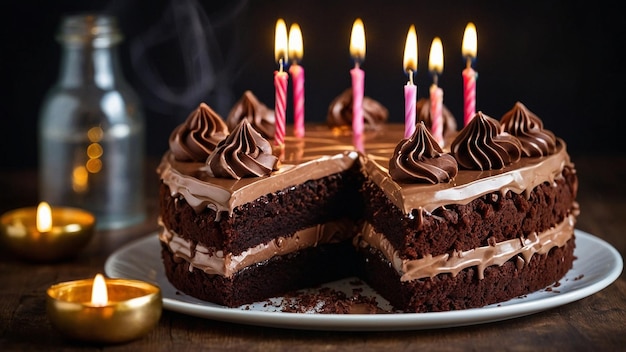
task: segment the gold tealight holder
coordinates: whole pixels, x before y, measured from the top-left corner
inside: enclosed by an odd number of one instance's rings
[[[82,341],[98,343],[121,343],[140,338],[153,329],[160,319],[162,312],[162,295],[159,287],[142,281],[125,279],[106,279],[98,273],[95,278],[61,283],[51,286],[47,291],[47,312],[50,321],[55,328],[67,337]]]
[[[20,208],[3,214],[0,220],[0,232],[2,236],[2,242],[14,253],[24,258],[36,261],[45,262],[61,260],[77,255],[80,250],[85,247],[93,236],[95,225],[95,218],[93,214],[81,209],[64,207],[51,208],[47,203],[41,202],[38,207]]]

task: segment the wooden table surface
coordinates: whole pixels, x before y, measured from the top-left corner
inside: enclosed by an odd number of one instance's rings
[[[76,259],[56,264],[33,264],[15,257],[4,248],[0,248],[0,351],[47,350],[173,351],[184,350],[304,351],[313,350],[366,350],[397,351],[418,349],[447,351],[460,350],[561,350],[565,351],[612,350],[626,350],[626,279],[623,272],[617,280],[602,291],[572,303],[528,316],[491,323],[461,327],[408,331],[378,332],[348,332],[295,330],[234,324],[194,317],[164,309],[159,323],[150,333],[141,339],[118,345],[86,345],[65,339],[50,324],[46,314],[45,292],[48,287],[59,282],[88,278],[104,271],[104,264],[109,255],[121,245],[156,231],[156,175],[150,162],[147,167],[147,198],[149,202],[149,218],[144,224],[121,231],[99,232],[89,245]],[[582,207],[576,228],[608,241],[623,255],[626,251],[626,157],[579,157],[574,159],[580,180],[578,201]],[[35,171],[0,172],[0,212],[24,206],[34,206],[38,203]]]

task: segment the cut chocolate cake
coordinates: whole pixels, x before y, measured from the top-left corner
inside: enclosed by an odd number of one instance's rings
[[[162,254],[167,277],[176,288],[189,295],[222,305],[235,307],[337,279],[354,276],[362,278],[398,310],[408,312],[442,311],[484,306],[535,291],[559,280],[573,266],[574,226],[578,210],[576,201],[577,177],[563,142],[544,129],[540,120],[519,103],[499,121],[480,113],[461,131],[447,134],[447,145],[439,146],[429,133],[427,124],[419,123],[412,137],[404,140],[404,125],[383,123],[387,116],[368,119],[380,125],[365,130],[363,154],[356,151],[349,131],[335,122],[330,126],[307,124],[305,138],[294,138],[289,129],[282,149],[272,148],[266,122],[273,120],[273,111],[262,107],[249,91],[230,113],[227,123],[203,103],[171,135],[169,148],[157,170],[161,178],[160,213]]]

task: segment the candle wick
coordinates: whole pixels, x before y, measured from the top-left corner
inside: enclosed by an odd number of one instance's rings
[[[280,58],[278,62],[279,64],[279,72],[281,72],[282,74],[283,70],[283,58]]]
[[[408,71],[409,79],[409,83],[410,85],[414,85],[413,72],[413,70],[409,69]]]
[[[466,68],[469,68],[467,69],[471,68],[471,63],[472,59],[471,56],[467,56],[466,63]]]
[[[438,86],[438,76],[435,72],[433,75],[433,84],[436,86]]]
[[[358,60],[355,60],[355,64],[354,67],[355,69],[359,69],[360,68],[360,64]]]

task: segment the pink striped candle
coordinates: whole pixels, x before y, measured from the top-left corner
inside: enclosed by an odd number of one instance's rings
[[[433,136],[440,146],[443,146],[444,142],[443,137],[443,90],[434,83],[430,88],[430,100],[431,126],[431,132]]]
[[[304,104],[305,100],[304,87],[304,68],[298,64],[303,55],[303,46],[301,30],[298,24],[295,23],[291,25],[289,33],[289,43],[288,47],[289,51],[289,58],[293,62],[289,69],[290,76],[292,77],[293,83],[294,120],[294,133],[297,138],[301,138],[305,136],[304,115]]]
[[[353,138],[356,149],[363,152],[363,140],[364,122],[362,105],[364,94],[364,83],[365,75],[363,70],[359,68],[357,64],[350,72],[352,80],[353,104],[352,108],[353,112],[353,118],[352,122],[353,132]]]
[[[406,84],[404,87],[405,111],[405,129],[404,138],[407,139],[411,137],[415,131],[416,125],[416,110],[417,90],[417,86],[413,84]]]
[[[364,60],[366,51],[365,36],[363,24],[361,19],[357,18],[353,24],[350,43],[350,53],[355,62],[355,66],[350,72],[352,80],[353,106],[353,118],[352,122],[353,132],[353,142],[356,149],[361,152],[364,152],[363,131],[364,131],[363,108],[362,104],[364,95],[364,87],[365,73],[360,67],[360,63]]]
[[[286,72],[280,70],[275,72],[274,78],[275,94],[275,145],[276,145],[282,148],[284,144],[285,136],[286,116],[285,118],[286,104],[287,90],[288,76]]]
[[[275,58],[279,65],[279,70],[275,71],[274,76],[275,98],[275,127],[274,144],[282,150],[284,146],[286,120],[285,115],[286,106],[287,88],[288,74],[282,70],[287,58],[287,36],[286,25],[283,19],[279,19],[276,24],[275,41]]]
[[[475,25],[471,22],[469,22],[466,27],[463,38],[462,47],[462,54],[467,63],[466,67],[462,73],[463,78],[464,106],[464,125],[468,124],[474,116],[476,111],[476,87],[477,73],[472,69],[471,64],[476,57],[477,51],[477,37]]]
[[[464,107],[464,125],[467,125],[471,120],[475,114],[476,108],[476,82],[477,74],[471,67],[468,60],[468,66],[462,71],[463,79]]]
[[[404,71],[409,75],[409,80],[404,87],[405,111],[405,131],[404,138],[407,139],[411,137],[415,131],[416,117],[417,86],[414,84],[413,79],[414,72],[417,71],[417,63],[418,59],[417,50],[417,37],[414,25],[411,25],[408,32],[405,47],[403,62]]]
[[[293,83],[293,91],[294,113],[294,133],[296,137],[301,138],[305,136],[304,115],[304,103],[305,99],[304,90],[304,69],[299,64],[292,64],[289,69],[290,76],[292,77]]]
[[[436,141],[442,146],[444,142],[443,137],[443,90],[438,87],[438,75],[442,73],[444,64],[443,55],[443,47],[439,37],[435,37],[432,42],[429,57],[429,69],[433,76],[433,83],[430,88],[430,102],[431,124],[431,131]]]

